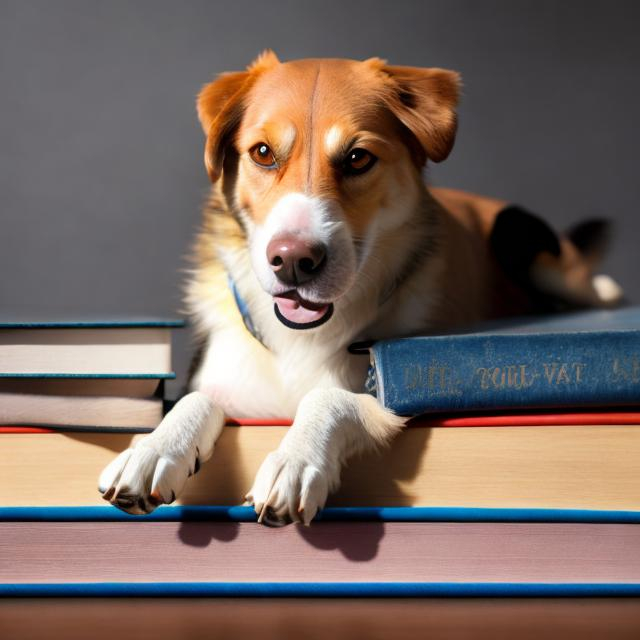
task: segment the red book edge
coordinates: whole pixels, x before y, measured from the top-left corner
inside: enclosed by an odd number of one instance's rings
[[[549,426],[579,426],[602,425],[640,425],[640,411],[599,410],[584,412],[545,412],[490,414],[446,414],[418,416],[409,420],[407,427],[452,427]],[[290,426],[292,422],[287,419],[263,419],[249,418],[241,419],[229,418],[226,426]]]
[[[579,426],[602,425],[640,425],[640,411],[606,411],[567,412],[550,412],[505,414],[478,414],[421,416],[410,420],[406,426],[413,428],[499,427],[536,426]],[[229,418],[226,426],[290,426],[293,421],[283,418],[271,418],[267,419],[253,418]],[[0,425],[0,434],[43,434],[64,432],[64,426],[57,429],[36,426]],[[128,433],[123,427],[122,433]],[[92,432],[88,428],[86,432]]]

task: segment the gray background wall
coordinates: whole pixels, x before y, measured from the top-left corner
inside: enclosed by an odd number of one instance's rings
[[[0,304],[4,313],[44,316],[50,313],[72,315],[175,314],[179,307],[185,255],[199,220],[199,208],[208,187],[202,160],[202,136],[195,117],[194,98],[200,86],[220,71],[243,68],[262,48],[273,47],[282,59],[313,56],[364,58],[377,55],[397,64],[449,67],[462,72],[465,84],[457,146],[447,163],[431,168],[431,182],[501,196],[542,213],[559,229],[585,216],[606,215],[618,223],[615,247],[604,267],[625,286],[631,300],[640,301],[637,246],[639,235],[640,65],[640,2],[462,1],[231,1],[223,2],[146,0],[131,2],[1,0],[0,11]],[[184,336],[178,340],[177,368],[184,372],[187,344]]]

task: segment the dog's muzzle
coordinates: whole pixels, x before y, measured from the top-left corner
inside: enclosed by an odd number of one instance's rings
[[[317,304],[306,300],[299,295],[296,288],[301,285],[310,283],[325,269],[327,250],[324,244],[312,241],[291,233],[282,233],[274,237],[267,246],[267,259],[272,270],[280,283],[293,287],[291,291],[274,297],[274,311],[278,319],[287,327],[298,330],[315,328],[327,322],[333,313],[333,303]]]

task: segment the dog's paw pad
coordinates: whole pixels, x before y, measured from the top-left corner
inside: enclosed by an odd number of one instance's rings
[[[279,514],[270,507],[266,507],[263,512],[262,517],[261,523],[269,527],[277,528],[285,526],[292,523],[293,521],[288,514]]]

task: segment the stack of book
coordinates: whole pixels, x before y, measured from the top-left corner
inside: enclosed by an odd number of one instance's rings
[[[287,421],[233,421],[224,429],[211,460],[188,482],[177,506],[163,506],[148,516],[130,516],[102,503],[95,484],[100,471],[113,457],[156,424],[129,421],[126,426],[111,425],[106,412],[91,419],[100,429],[81,428],[79,415],[58,414],[59,405],[49,404],[51,414],[30,415],[25,428],[14,411],[0,435],[0,595],[123,595],[640,595],[640,309],[578,314],[547,322],[521,321],[472,333],[379,342],[371,348],[370,387],[385,405],[415,418],[388,450],[350,461],[342,476],[342,487],[308,529],[297,524],[277,530],[256,525],[253,509],[239,506],[264,457],[277,446],[289,427]],[[139,341],[112,341],[113,351],[103,361],[87,351],[96,344],[73,339],[77,355],[63,362],[85,362],[95,375],[97,362],[141,381],[153,371],[129,360],[143,349]],[[47,373],[42,354],[36,371],[10,335],[27,329],[6,328],[2,339],[15,372]],[[26,405],[26,393],[47,396],[32,377],[33,388],[7,387],[6,393]],[[169,374],[169,360],[153,361],[155,381]],[[36,353],[52,350],[51,343],[36,337],[28,346]],[[79,396],[65,389],[60,395]],[[22,382],[14,374],[11,385]]]
[[[38,322],[0,321],[0,425],[27,425],[63,427],[67,430],[143,429],[153,428],[163,416],[163,380],[175,377],[171,370],[171,329],[181,325],[181,321],[147,320],[122,320],[107,322],[88,321],[70,322],[64,321]]]

